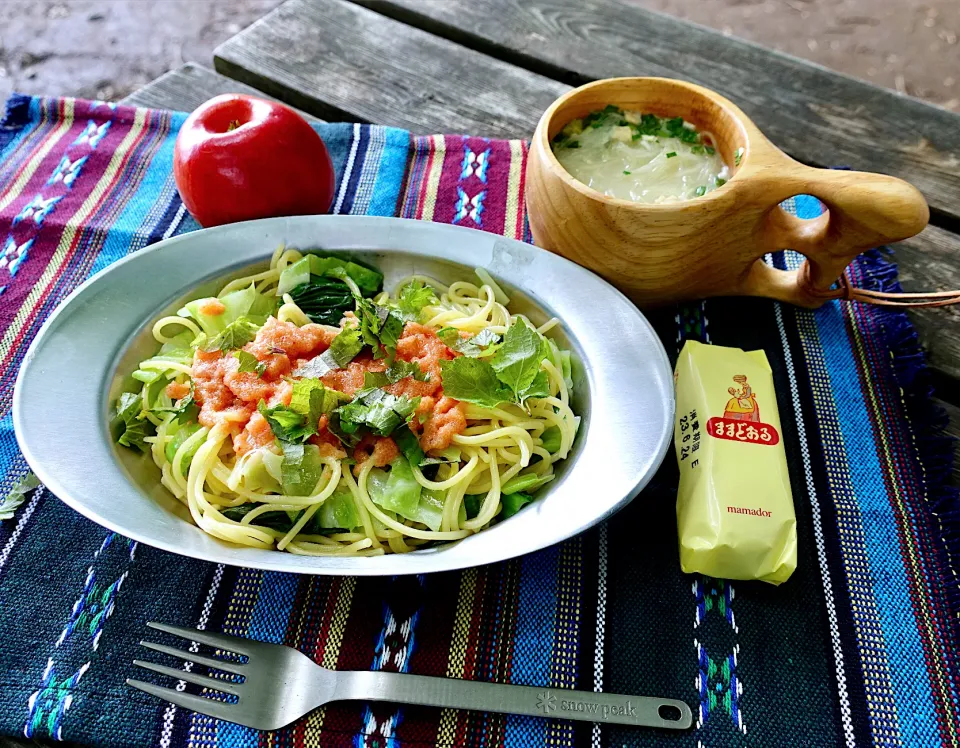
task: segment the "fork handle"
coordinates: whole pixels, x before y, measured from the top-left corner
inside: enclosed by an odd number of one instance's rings
[[[379,701],[545,717],[680,730],[689,728],[693,722],[690,708],[685,702],[671,699],[499,684],[378,671],[340,671],[336,691],[336,700],[354,700]],[[660,714],[669,714],[674,718],[666,719]]]

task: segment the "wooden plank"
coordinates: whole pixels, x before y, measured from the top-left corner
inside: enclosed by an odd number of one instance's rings
[[[403,127],[418,133],[453,132],[494,137],[529,137],[541,112],[566,89],[565,85],[492,58],[340,0],[291,0],[216,49],[215,69],[309,112],[327,118],[342,118]]]
[[[631,75],[675,77],[694,81],[724,94],[744,109],[773,141],[803,162],[823,166],[843,165],[900,176],[916,185],[946,221],[960,221],[960,115],[794,58],[673,18],[610,0],[446,0],[437,3],[418,0],[353,0],[365,6],[540,73],[576,85],[593,79]]]
[[[170,71],[124,99],[122,103],[138,106],[185,111],[191,111],[208,99],[224,93],[240,93],[259,96],[263,98],[272,98],[254,88],[221,75],[199,64],[191,62],[185,64],[176,70]],[[320,121],[310,115],[301,112],[309,121]]]

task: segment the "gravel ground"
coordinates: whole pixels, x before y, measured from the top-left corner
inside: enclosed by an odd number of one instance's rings
[[[214,47],[278,5],[280,0],[0,0],[0,99],[15,90],[27,93],[62,94],[111,99],[122,97],[171,68],[190,60],[210,65]],[[631,0],[639,4],[763,44],[960,112],[960,0]]]

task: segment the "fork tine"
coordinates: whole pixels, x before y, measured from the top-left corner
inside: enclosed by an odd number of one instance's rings
[[[218,719],[234,722],[242,718],[239,710],[234,709],[234,705],[224,702],[219,702],[184,692],[177,691],[135,679],[126,679],[126,684],[144,692],[184,708]]]
[[[140,645],[155,651],[170,655],[174,657],[205,666],[236,674],[244,674],[245,669],[243,664],[233,662],[204,656],[187,651],[174,647],[147,641],[141,640]]]
[[[147,626],[188,640],[249,656],[252,646],[258,643],[247,639],[224,634],[219,634],[149,621]]]
[[[187,671],[146,661],[135,659],[132,663],[137,666],[181,680],[212,689],[232,694],[239,695],[241,684],[232,683],[229,681],[217,679]]]

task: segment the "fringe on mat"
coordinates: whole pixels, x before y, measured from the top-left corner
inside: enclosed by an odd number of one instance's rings
[[[952,570],[960,571],[960,490],[951,484],[956,439],[945,432],[949,418],[946,411],[932,400],[934,391],[916,330],[904,311],[884,307],[877,309],[890,350],[894,353],[893,362],[894,374],[904,396],[905,404],[910,415],[910,426],[917,448],[917,456],[924,472],[929,510],[939,518],[939,532],[935,532],[942,544],[936,562],[940,572],[952,624],[954,641],[960,642],[960,587]],[[889,247],[864,252],[858,264],[863,273],[861,284],[873,290],[889,292],[902,292],[897,269]]]

